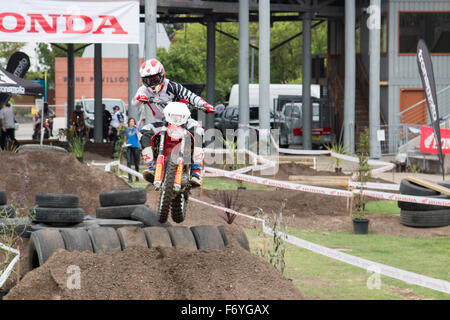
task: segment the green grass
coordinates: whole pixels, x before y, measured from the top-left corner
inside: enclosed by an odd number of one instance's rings
[[[285,276],[292,279],[295,286],[305,295],[322,299],[450,299],[450,295],[404,282],[380,275],[381,285],[380,289],[369,289],[366,282],[373,275],[365,270],[292,245],[288,244],[285,258],[286,264]],[[310,232],[298,229],[290,229],[288,233],[303,239],[332,248],[338,248],[344,252],[373,261],[442,280],[450,281],[450,254],[450,238],[409,238],[375,234],[363,235],[354,235],[348,232],[336,232],[314,231]],[[257,230],[246,230],[253,252],[263,247],[263,235]],[[266,245],[269,247],[270,237],[266,236]]]
[[[385,200],[381,200],[377,201],[371,201],[366,204],[365,208],[367,212],[367,213],[386,214],[400,214],[400,209],[397,204],[397,201]]]

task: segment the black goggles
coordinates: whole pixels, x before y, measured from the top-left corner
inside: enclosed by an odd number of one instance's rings
[[[150,87],[155,87],[161,84],[163,80],[163,76],[160,72],[160,74],[153,75],[141,78],[145,85],[146,85]]]

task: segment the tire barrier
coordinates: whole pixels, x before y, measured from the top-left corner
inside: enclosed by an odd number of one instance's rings
[[[79,196],[72,194],[41,193],[36,195],[35,202],[36,206],[30,209],[30,217],[35,222],[47,224],[51,226],[67,226],[76,224],[82,222],[85,214],[83,209],[78,208],[79,202]]]
[[[132,213],[139,208],[142,210],[149,209],[145,204],[147,199],[146,190],[142,188],[133,188],[131,189],[126,189],[103,191],[99,196],[101,207],[96,209],[96,218],[105,219],[131,219]]]
[[[405,179],[403,179],[400,184],[400,191],[403,195],[420,196],[426,196],[431,204],[422,202],[416,203],[410,202],[398,201],[398,206],[401,210],[400,215],[400,223],[409,227],[441,227],[450,225],[450,207],[443,205],[437,205],[432,202],[438,203],[441,201],[450,201],[450,196],[441,194],[437,191],[415,184]],[[449,187],[450,183],[446,182],[441,182],[438,184],[444,187]]]
[[[181,248],[190,250],[221,249],[226,247],[223,227],[201,225],[189,228],[182,226],[164,228],[155,226],[142,228],[138,227],[123,227],[116,229],[109,227],[97,227],[88,229],[60,228],[45,228],[32,232],[29,244],[29,264],[31,270],[44,264],[53,253],[59,249],[64,249],[70,251],[87,251],[97,253],[111,253],[120,251],[133,246],[139,246],[148,248],[163,247],[170,247]],[[248,246],[248,240],[242,230],[240,243],[246,243]],[[227,233],[226,238],[230,239],[231,235]],[[243,248],[248,250],[244,245]]]

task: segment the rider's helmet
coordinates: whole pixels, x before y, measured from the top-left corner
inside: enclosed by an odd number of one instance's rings
[[[165,71],[163,66],[157,59],[151,59],[144,62],[141,66],[140,70],[140,74],[143,84],[148,88],[154,93],[159,93],[163,89],[165,77]]]

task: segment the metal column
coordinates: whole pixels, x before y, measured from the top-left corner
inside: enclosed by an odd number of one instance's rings
[[[310,13],[306,13],[303,17],[303,54],[302,77],[302,113],[303,117],[302,140],[303,150],[312,150],[312,138],[311,136],[312,120],[311,87],[311,60],[312,62],[311,53],[311,17]]]
[[[370,12],[373,24],[369,26],[369,54],[370,58],[369,81],[369,111],[370,143],[370,156],[373,158],[381,158],[381,152],[380,143],[377,138],[377,131],[380,126],[380,46],[381,10],[381,0],[371,0],[371,4],[372,12]]]
[[[239,129],[238,140],[238,148],[243,149],[247,147],[247,143],[249,118],[249,0],[239,0],[239,81]]]
[[[74,58],[74,44],[67,44],[67,74],[68,84],[67,103],[66,118],[67,128],[70,129],[70,116],[74,110],[75,88],[75,68],[74,63],[75,65]]]
[[[157,52],[157,21],[156,17],[157,13],[157,0],[145,0],[145,59],[147,60],[152,58],[156,58]]]
[[[344,146],[348,148],[347,151],[354,154],[355,148],[355,81],[356,83],[355,74],[355,0],[346,0],[345,3],[345,78],[344,101],[344,121],[343,125],[344,135]]]
[[[207,102],[214,106],[215,102],[215,39],[215,31],[216,23],[212,16],[209,16],[207,24],[207,80],[206,78],[207,87],[206,98]],[[206,119],[204,126],[205,129],[210,129],[214,127],[214,114],[206,114]]]
[[[263,147],[266,146],[269,141],[270,127],[270,110],[274,107],[270,105],[273,103],[270,99],[270,0],[259,0],[259,71],[259,116],[260,138],[261,143],[260,146],[260,150],[263,154],[267,153],[267,149]]]
[[[102,98],[102,43],[96,43],[94,50],[94,117],[94,141],[98,143],[103,141],[103,121]]]
[[[136,108],[132,107],[131,102],[138,89],[139,85],[139,44],[128,44],[128,116],[134,118],[138,123],[139,119],[138,111]]]

